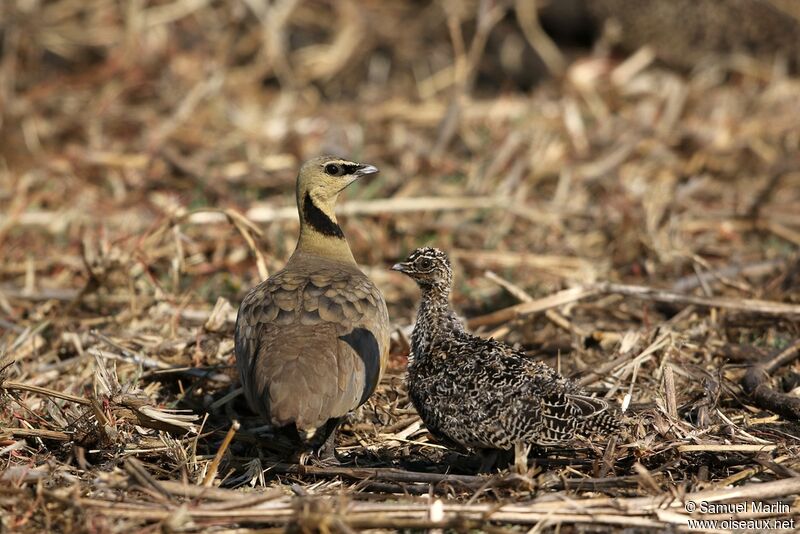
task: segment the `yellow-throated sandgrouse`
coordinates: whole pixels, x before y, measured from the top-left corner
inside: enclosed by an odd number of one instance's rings
[[[235,348],[237,363],[248,404],[298,446],[294,452],[320,448],[333,438],[335,429],[346,414],[366,401],[375,389],[384,368],[389,346],[389,319],[384,299],[380,291],[358,267],[334,213],[335,203],[340,192],[359,177],[379,172],[376,167],[328,156],[308,160],[300,169],[296,187],[297,202],[300,219],[300,236],[295,250],[284,268],[255,287],[247,295],[239,308],[235,333]]]
[[[591,397],[574,382],[558,374],[554,369],[501,342],[479,338],[467,332],[448,304],[453,272],[446,254],[438,249],[425,247],[415,250],[404,262],[394,265],[393,269],[404,273],[413,279],[421,289],[422,297],[411,339],[411,354],[406,383],[410,398],[430,432],[445,443],[479,451],[483,454],[498,450],[515,450],[516,455],[528,445],[548,446],[568,444],[579,436],[588,437],[610,433],[620,426],[619,409],[604,400]]]

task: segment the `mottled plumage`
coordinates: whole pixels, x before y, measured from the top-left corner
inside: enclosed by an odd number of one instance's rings
[[[392,267],[414,279],[422,290],[422,297],[411,341],[411,358],[408,369],[407,386],[411,399],[430,432],[446,443],[477,450],[510,450],[520,445],[565,445],[579,437],[606,434],[620,428],[618,409],[604,400],[591,397],[574,382],[560,375],[550,367],[498,341],[479,338],[467,332],[448,306],[452,276],[449,261],[444,253],[432,247],[415,250],[405,261]]]
[[[248,403],[270,423],[302,443],[297,448],[318,448],[331,436],[342,417],[367,400],[375,388],[385,364],[389,346],[389,319],[384,299],[377,287],[358,268],[332,210],[339,192],[361,175],[377,172],[376,168],[331,157],[321,157],[303,164],[298,178],[297,195],[301,232],[297,247],[283,269],[252,289],[243,300],[238,313],[235,336],[237,364]]]

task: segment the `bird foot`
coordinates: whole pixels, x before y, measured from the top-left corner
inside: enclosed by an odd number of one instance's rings
[[[499,451],[495,449],[480,449],[481,463],[478,472],[480,474],[489,474],[493,473],[496,464],[498,460]]]
[[[330,456],[320,457],[311,457],[309,464],[318,467],[329,467],[340,466],[342,462],[335,454]]]
[[[310,458],[310,462],[315,466],[324,467],[339,465],[343,463],[341,458],[337,455],[335,445],[335,437],[336,433],[334,430],[330,435],[325,442]]]
[[[531,448],[530,444],[525,444],[517,441],[514,446],[514,467],[517,474],[524,475],[528,473],[528,455]]]

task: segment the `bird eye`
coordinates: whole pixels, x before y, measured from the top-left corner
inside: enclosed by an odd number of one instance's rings
[[[330,163],[326,165],[324,169],[327,174],[333,176],[338,176],[341,174],[342,170],[341,166],[337,164],[331,163]]]
[[[432,266],[432,261],[428,258],[422,258],[419,260],[419,264],[420,268],[425,269],[430,269]]]

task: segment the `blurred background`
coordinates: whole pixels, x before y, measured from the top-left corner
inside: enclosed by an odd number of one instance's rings
[[[455,306],[470,318],[576,285],[605,280],[651,286],[689,294],[800,303],[800,79],[800,3],[796,0],[392,0],[129,0],[5,0],[0,3],[0,352],[13,379],[78,394],[93,386],[94,357],[116,359],[123,382],[140,370],[179,365],[212,368],[234,379],[231,333],[235,309],[248,288],[284,265],[298,234],[293,182],[303,159],[325,152],[376,165],[382,173],[347,190],[340,201],[341,222],[359,264],[385,292],[393,321],[401,328],[411,324],[418,293],[411,282],[387,268],[418,245],[435,245],[449,252],[456,266]],[[482,331],[536,352],[570,373],[581,373],[609,359],[627,332],[640,332],[622,348],[647,345],[654,328],[667,323],[681,342],[655,350],[631,393],[644,402],[658,395],[663,358],[687,365],[675,378],[678,389],[719,400],[720,390],[705,390],[696,372],[720,382],[721,362],[744,344],[773,349],[799,333],[797,323],[786,318],[757,319],[652,305],[612,296],[552,313],[470,323]],[[189,382],[167,375],[143,383],[152,402],[204,411],[231,385],[223,382]],[[397,373],[404,368],[407,349],[398,333],[393,348]],[[615,387],[630,374],[630,366],[618,373]],[[53,415],[52,429],[67,425]]]
[[[695,254],[713,263],[734,240],[743,243],[736,260],[798,246],[797,175],[777,176],[798,160],[798,86],[792,74],[800,52],[800,9],[794,0],[580,1],[276,1],[10,0],[2,3],[0,109],[0,235],[3,287],[14,293],[92,286],[91,292],[114,292],[118,283],[138,296],[213,303],[219,295],[235,300],[259,278],[251,248],[223,215],[198,209],[233,209],[246,215],[264,234],[254,236],[268,273],[282,264],[297,238],[292,185],[302,160],[324,151],[375,164],[383,171],[377,179],[357,184],[346,193],[344,226],[359,261],[385,279],[385,267],[417,245],[433,243],[451,251],[468,268],[512,269],[522,285],[627,276],[670,278],[689,272]],[[760,203],[771,203],[766,222],[752,224]],[[3,311],[16,318],[21,311],[6,302]]]

